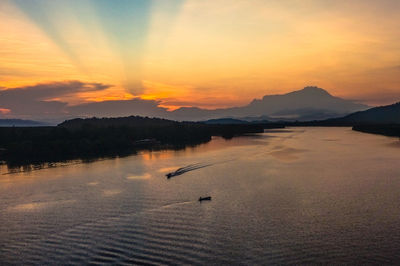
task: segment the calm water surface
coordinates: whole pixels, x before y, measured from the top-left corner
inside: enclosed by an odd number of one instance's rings
[[[0,169],[0,264],[76,264],[80,263],[147,264],[293,264],[332,263],[341,264],[370,263],[375,264],[400,262],[400,145],[398,139],[355,132],[348,128],[293,128],[285,130],[272,130],[260,135],[235,138],[229,141],[217,138],[207,144],[180,151],[147,152],[134,156],[12,174],[4,165]],[[167,180],[164,174],[177,168],[196,163],[212,165]],[[200,203],[196,200],[201,196],[212,196],[212,201]]]

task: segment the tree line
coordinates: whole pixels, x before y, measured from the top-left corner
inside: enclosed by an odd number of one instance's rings
[[[54,127],[8,127],[0,128],[0,159],[10,164],[22,164],[46,162],[54,162],[75,159],[97,158],[104,157],[126,155],[145,149],[151,150],[156,149],[180,149],[190,145],[196,145],[210,141],[212,136],[221,136],[225,138],[231,138],[238,135],[263,132],[263,126],[251,124],[239,125],[208,125],[203,123],[189,122],[180,122],[155,118],[133,116],[120,118],[97,118],[68,120]]]

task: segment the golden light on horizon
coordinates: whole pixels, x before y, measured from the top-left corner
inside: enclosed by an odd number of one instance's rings
[[[58,101],[64,101],[71,105],[85,102],[132,99],[136,97],[158,101],[160,105],[172,110],[182,106],[195,106],[205,108],[217,108],[243,105],[266,94],[285,93],[312,84],[326,89],[336,96],[377,104],[400,95],[400,52],[396,46],[400,38],[396,9],[400,5],[395,1],[380,3],[373,1],[277,1],[234,1],[221,0],[215,1],[172,1],[168,3],[157,1],[130,3],[128,7],[118,3],[113,4],[119,9],[105,18],[101,10],[109,8],[107,3],[84,1],[75,6],[66,1],[51,2],[47,5],[42,3],[31,10],[28,3],[10,0],[0,3],[0,41],[0,88],[11,89],[46,83],[74,80],[90,83],[100,83],[111,85],[101,91],[75,92],[57,96]],[[124,10],[139,12],[131,22],[129,13],[125,14]]]

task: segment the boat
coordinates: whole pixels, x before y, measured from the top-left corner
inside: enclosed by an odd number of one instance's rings
[[[172,172],[167,174],[166,175],[167,179],[171,179],[169,178],[176,176],[183,174],[179,172]]]
[[[180,168],[176,170],[177,171],[171,172],[166,174],[167,179],[171,179],[169,178],[180,175],[184,173],[185,173],[184,168]]]
[[[208,197],[201,197],[197,200],[200,202],[205,201],[211,201],[211,196],[206,196]]]

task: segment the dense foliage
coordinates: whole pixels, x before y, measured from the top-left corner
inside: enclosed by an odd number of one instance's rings
[[[221,136],[228,138],[241,134],[262,132],[263,128],[259,125],[207,125],[202,123],[186,122],[179,122],[154,118],[132,117],[121,118],[106,118],[76,119],[67,121],[55,127],[16,127],[0,128],[0,160],[15,164],[32,163],[47,161],[57,161],[80,158],[90,158],[130,154],[142,149],[182,148],[188,145],[195,145],[209,141],[212,136]]]

